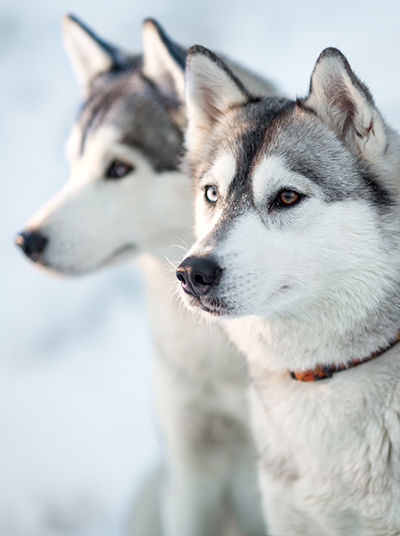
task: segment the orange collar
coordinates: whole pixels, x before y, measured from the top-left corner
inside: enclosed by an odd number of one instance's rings
[[[387,351],[400,341],[400,330],[395,339],[386,347],[373,352],[370,356],[363,358],[355,358],[350,360],[346,363],[337,364],[332,364],[327,366],[319,365],[314,368],[303,371],[289,371],[291,378],[298,381],[309,382],[325,379],[332,377],[334,373],[352,368],[374,359]]]

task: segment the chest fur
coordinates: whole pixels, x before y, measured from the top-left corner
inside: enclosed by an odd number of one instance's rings
[[[336,375],[330,380],[311,383],[295,382],[285,374],[262,374],[258,363],[252,369],[253,382],[251,401],[254,434],[260,455],[260,471],[272,494],[266,500],[271,504],[282,494],[280,502],[285,504],[285,512],[298,511],[300,515],[321,520],[321,526],[331,527],[327,534],[350,534],[342,531],[341,526],[360,527],[354,534],[380,534],[378,527],[387,526],[385,534],[391,534],[389,527],[400,530],[400,406],[397,379],[392,375],[393,369],[399,369],[398,359],[393,363],[388,355],[379,360]]]

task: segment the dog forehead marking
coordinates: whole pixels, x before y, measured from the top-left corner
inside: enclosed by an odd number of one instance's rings
[[[229,187],[236,173],[236,160],[232,154],[228,152],[223,152],[218,155],[210,169],[205,174],[201,182],[203,187],[204,186],[209,183],[218,186],[219,192],[225,196],[229,189]]]
[[[115,152],[115,145],[118,144],[120,134],[118,130],[114,125],[107,123],[101,125],[96,129],[93,132],[86,142],[85,147],[82,153],[76,155],[75,161],[70,163],[74,166],[70,170],[74,170],[75,164],[79,164],[80,168],[79,174],[82,174],[82,168],[86,170],[85,175],[90,176],[99,169],[109,164],[109,159]]]
[[[286,165],[282,157],[276,156],[263,157],[253,172],[252,183],[253,197],[256,204],[261,203],[265,198],[266,192],[271,189],[271,182],[279,184],[285,184],[290,173],[290,171]]]
[[[121,142],[141,150],[146,156],[156,171],[174,171],[178,169],[182,151],[183,133],[177,118],[182,111],[178,100],[166,99],[154,83],[142,75],[136,67],[123,70],[117,74],[107,73],[99,78],[77,119],[77,124],[80,130],[80,155],[85,151],[85,146],[89,138],[104,125],[112,125],[119,129]]]

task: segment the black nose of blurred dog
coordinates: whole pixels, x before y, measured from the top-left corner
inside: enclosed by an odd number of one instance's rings
[[[176,272],[176,275],[184,291],[196,297],[199,297],[208,293],[212,286],[216,284],[219,280],[222,272],[222,270],[211,256],[198,257],[194,256],[189,256],[181,263]]]
[[[34,261],[38,261],[43,253],[47,243],[48,239],[40,233],[35,231],[23,231],[16,236],[15,241],[17,245],[21,248],[27,257]]]

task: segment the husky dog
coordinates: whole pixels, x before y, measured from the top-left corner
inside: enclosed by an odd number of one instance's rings
[[[197,241],[177,271],[187,305],[221,321],[237,345],[247,354],[251,379],[251,402],[253,429],[260,455],[259,472],[265,512],[271,536],[392,536],[400,534],[400,349],[399,339],[400,319],[400,139],[379,114],[368,88],[355,75],[345,57],[333,47],[323,51],[316,62],[307,98],[295,101],[254,96],[217,56],[200,46],[189,50],[187,62],[188,164],[196,180]]]
[[[16,240],[27,256],[44,267],[65,274],[82,274],[136,254],[147,283],[151,324],[157,354],[154,366],[156,409],[167,450],[166,476],[162,499],[163,525],[167,536],[216,536],[227,532],[221,527],[230,521],[239,534],[258,535],[264,531],[257,482],[253,448],[248,429],[245,398],[246,370],[243,358],[218,327],[199,324],[180,304],[173,292],[175,275],[165,257],[178,264],[178,250],[170,245],[192,243],[192,187],[189,178],[179,169],[185,122],[183,97],[185,50],[168,38],[157,22],[148,19],[143,26],[144,56],[130,55],[105,42],[74,17],[67,16],[62,23],[65,45],[83,90],[84,101],[67,146],[71,175],[64,188],[30,220]],[[270,84],[235,65],[235,71],[258,91],[271,94],[275,91]]]

